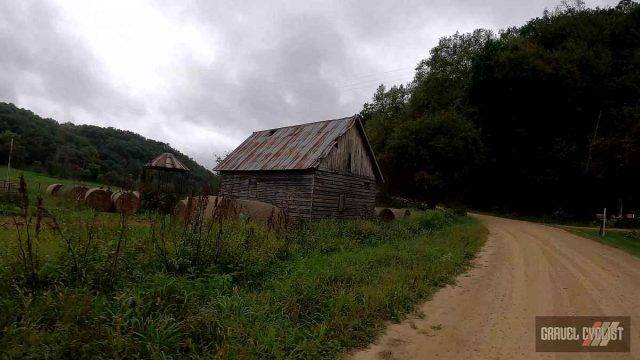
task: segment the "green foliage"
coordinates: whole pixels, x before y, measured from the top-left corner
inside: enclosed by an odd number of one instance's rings
[[[496,176],[483,184],[498,203],[511,207],[516,202],[525,202],[535,209],[546,208],[550,210],[565,209],[573,212],[584,208],[590,216],[595,206],[615,205],[618,199],[637,201],[639,193],[633,184],[639,182],[640,148],[638,128],[640,123],[640,91],[637,86],[639,57],[632,55],[640,50],[640,7],[633,5],[624,10],[612,9],[597,10],[570,8],[532,20],[520,29],[514,29],[488,44],[485,52],[477,59],[472,95],[479,114],[476,122],[482,126],[485,143],[493,160],[486,170]]]
[[[509,28],[497,36],[484,29],[443,38],[426,59],[418,64],[414,80],[405,86],[378,89],[371,104],[366,104],[362,112],[371,141],[387,179],[387,192],[445,202],[464,203],[482,208],[525,213],[563,213],[572,216],[590,217],[604,205],[614,209],[620,199],[633,210],[638,208],[640,173],[640,59],[640,6],[634,1],[623,1],[614,8],[588,9],[581,3],[563,5],[517,28]]]
[[[470,111],[468,92],[473,75],[473,63],[476,56],[483,51],[485,44],[495,36],[490,30],[478,29],[471,33],[465,34],[457,33],[449,37],[441,38],[437,46],[430,51],[430,57],[421,61],[416,68],[415,78],[413,84],[413,92],[409,100],[410,112],[414,115],[444,111],[459,112],[465,114]]]
[[[456,206],[451,209],[455,215],[460,216],[467,216],[468,210],[466,207],[460,206]]]
[[[365,104],[362,113],[371,142],[387,180],[387,192],[424,199],[431,203],[467,195],[465,188],[484,159],[484,146],[481,139],[481,133],[469,119],[469,114],[473,113],[468,104],[468,90],[472,73],[472,61],[492,34],[485,30],[477,30],[471,34],[457,35],[441,39],[438,45],[431,50],[431,58],[419,62],[413,82],[407,86],[393,87],[386,92],[383,86],[379,88],[372,104]]]
[[[390,159],[384,158],[386,166],[390,166],[394,171],[388,178],[399,188],[409,187],[414,189],[414,196],[426,198],[432,202],[438,199],[427,198],[429,194],[447,192],[452,193],[466,185],[476,167],[483,159],[482,150],[483,146],[480,138],[480,134],[472,124],[459,114],[454,112],[440,112],[433,114],[427,114],[415,120],[408,121],[398,126],[387,141],[386,150],[394,155]]]
[[[428,211],[400,221],[385,223],[369,220],[347,221],[330,220],[302,223],[293,228],[268,228],[246,221],[209,222],[212,231],[205,231],[207,254],[196,260],[194,254],[198,247],[192,235],[198,233],[171,219],[165,219],[164,235],[168,249],[164,256],[158,249],[158,235],[149,224],[163,220],[160,215],[139,216],[130,220],[125,227],[123,246],[116,267],[113,262],[122,229],[113,216],[61,215],[62,233],[43,231],[34,242],[38,256],[38,283],[27,282],[29,272],[17,263],[15,233],[5,231],[0,238],[0,354],[7,357],[146,358],[194,357],[331,358],[349,348],[368,344],[388,319],[399,319],[412,310],[417,302],[426,298],[465,269],[483,241],[485,232],[476,221],[443,211]],[[166,267],[167,260],[185,266]]]
[[[10,139],[14,137],[14,149],[12,161],[15,167],[31,169],[59,177],[87,181],[98,182],[112,186],[131,187],[138,178],[145,163],[164,152],[174,153],[192,172],[190,180],[194,183],[207,183],[217,186],[217,178],[209,171],[185,155],[172,148],[167,144],[148,139],[134,133],[117,129],[67,123],[60,124],[51,119],[44,119],[27,110],[20,109],[11,104],[0,103],[0,162],[5,165],[8,159]]]

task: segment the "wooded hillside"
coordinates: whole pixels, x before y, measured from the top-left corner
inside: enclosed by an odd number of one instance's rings
[[[636,2],[624,0],[611,9],[586,9],[581,1],[549,11],[519,27],[509,28],[497,34],[481,29],[444,38],[417,67],[414,80],[410,84],[389,88],[380,87],[371,102],[365,105],[362,112],[371,141],[387,179],[387,190],[392,193],[438,201],[463,203],[484,209],[496,209],[526,213],[555,213],[561,216],[591,216],[604,206],[617,210],[621,202],[627,208],[638,209],[640,198],[640,8]]]
[[[14,137],[14,148],[12,163],[15,167],[27,168],[56,176],[81,180],[95,181],[110,185],[123,186],[131,186],[138,178],[144,164],[164,151],[173,153],[193,172],[191,177],[194,182],[218,183],[214,174],[188,157],[164,143],[145,138],[133,132],[88,125],[76,125],[69,123],[60,124],[54,120],[42,118],[30,111],[17,108],[12,104],[0,103],[0,162],[5,165],[8,159],[10,139]]]

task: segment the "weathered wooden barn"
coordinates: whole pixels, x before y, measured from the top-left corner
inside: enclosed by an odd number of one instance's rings
[[[349,218],[368,217],[373,215],[376,192],[376,183],[383,181],[383,177],[366,136],[360,116],[356,116],[260,131],[255,132],[213,169],[221,174],[220,195],[234,198],[258,200],[279,206],[295,218]]]

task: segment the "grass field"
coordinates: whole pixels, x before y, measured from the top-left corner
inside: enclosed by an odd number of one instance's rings
[[[268,227],[240,220],[197,224],[186,226],[169,217],[151,213],[139,214],[122,224],[116,214],[95,213],[81,208],[65,207],[57,213],[60,231],[46,229],[37,234],[33,228],[0,232],[0,356],[11,358],[179,358],[183,357],[256,358],[331,358],[353,347],[367,346],[389,320],[398,320],[414,310],[415,305],[425,299],[465,270],[485,239],[486,231],[477,221],[442,210],[420,212],[408,219],[387,223],[371,220],[302,222],[293,227]]]
[[[35,193],[37,193],[39,188],[43,194],[47,186],[54,183],[69,184],[83,184],[87,186],[100,186],[101,184],[93,182],[81,181],[69,179],[63,179],[51,177],[45,174],[36,172],[17,169],[11,169],[10,176],[13,179],[17,179],[19,175],[23,174],[30,190]],[[0,168],[0,180],[5,180],[7,177],[7,167],[5,166]]]
[[[601,237],[599,234],[599,230],[591,229],[565,229],[568,231],[576,235],[588,238],[623,250],[635,256],[640,257],[640,231],[619,231],[609,230],[605,232],[605,236]]]
[[[80,184],[89,187],[97,187],[102,185],[98,183],[56,178],[41,173],[17,169],[11,169],[9,177],[13,180],[18,179],[19,175],[24,175],[25,180],[27,187],[29,202],[32,206],[36,204],[37,197],[40,196],[46,201],[47,208],[57,213],[65,212],[70,214],[82,212],[86,215],[90,212],[86,207],[73,201],[57,197],[53,197],[46,194],[46,188],[50,185],[55,183],[66,184]],[[0,202],[0,225],[7,220],[2,218],[2,215],[19,211],[14,205]],[[7,167],[0,167],[0,180],[7,180]]]

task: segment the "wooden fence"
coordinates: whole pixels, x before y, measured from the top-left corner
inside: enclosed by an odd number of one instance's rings
[[[2,180],[0,183],[0,197],[3,199],[7,198],[8,199],[16,198],[17,199],[21,197],[20,186],[20,182],[17,180]]]
[[[19,180],[0,180],[0,204],[12,204],[16,206],[20,209],[19,213],[26,213],[27,197],[26,184],[22,178]],[[9,210],[6,208],[0,207],[0,211],[5,212]],[[11,212],[9,213],[14,213],[13,209]]]

